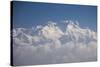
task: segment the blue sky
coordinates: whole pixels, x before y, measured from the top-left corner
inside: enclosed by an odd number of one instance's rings
[[[44,3],[30,2],[14,1],[13,2],[13,22],[14,28],[24,27],[27,28],[27,27],[29,28],[34,26],[43,24],[47,22],[48,21],[54,21],[58,23],[61,21],[65,20],[66,19],[75,21],[76,20],[78,21],[81,26],[85,27],[89,27],[89,28],[94,30],[95,31],[96,31],[97,23],[97,7],[95,6],[89,6],[75,5],[71,5],[59,4],[61,5],[55,4]]]

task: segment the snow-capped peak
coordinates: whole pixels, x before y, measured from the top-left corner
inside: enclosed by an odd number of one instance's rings
[[[61,27],[57,25],[60,23],[57,23],[50,21],[45,25],[39,25],[35,27],[34,26],[34,30],[33,28],[29,29],[25,28],[19,28],[13,29],[13,37],[18,40],[22,42],[23,42],[27,40],[31,40],[27,42],[31,42],[31,44],[34,44],[35,40],[36,42],[38,41],[39,42],[43,40],[49,40],[47,39],[52,40],[57,40],[62,39],[60,40],[65,40],[67,44],[67,41],[79,42],[83,42],[86,43],[92,40],[96,41],[97,39],[97,37],[96,32],[95,32],[90,29],[80,27],[79,23],[77,21],[77,23],[72,21],[68,21],[67,19],[67,26],[63,27],[64,29],[65,27],[65,32],[63,32],[61,28],[59,28]],[[36,37],[36,40],[35,39]]]

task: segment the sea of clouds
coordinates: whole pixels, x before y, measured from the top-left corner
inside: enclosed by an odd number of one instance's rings
[[[38,25],[31,28],[14,28],[12,32],[13,32],[13,64],[16,65],[32,65],[49,64],[64,63],[77,62],[94,61],[98,60],[97,59],[97,32],[94,31],[86,27],[80,27],[79,23],[78,22],[74,22],[70,20],[67,20],[63,23],[58,23],[50,21],[43,25]]]

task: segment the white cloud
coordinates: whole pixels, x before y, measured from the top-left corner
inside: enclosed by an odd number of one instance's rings
[[[22,65],[39,64],[46,64],[59,63],[72,62],[89,61],[96,61],[97,59],[97,33],[89,29],[85,28],[84,29],[79,26],[79,23],[75,23],[71,21],[70,20],[68,24],[67,22],[67,27],[63,27],[66,28],[65,32],[63,32],[61,28],[57,24],[53,22],[49,22],[47,25],[43,26],[38,26],[35,28],[40,28],[38,29],[37,30],[36,34],[31,34],[27,32],[26,34],[25,30],[28,31],[29,31],[28,29],[18,28],[13,30],[13,42],[14,40],[13,47],[14,45],[13,49],[14,65]],[[31,29],[32,31],[34,30],[32,29]]]

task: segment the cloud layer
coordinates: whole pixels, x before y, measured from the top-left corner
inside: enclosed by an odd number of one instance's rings
[[[14,65],[34,65],[47,64],[62,63],[77,62],[92,61],[96,61],[97,59],[97,33],[92,30],[88,28],[84,28],[80,27],[78,22],[67,21],[63,23],[61,25],[58,23],[54,23],[56,22],[49,21],[47,24],[43,25],[39,25],[36,27],[32,27],[31,29],[27,28],[14,28],[13,31],[13,57]]]

